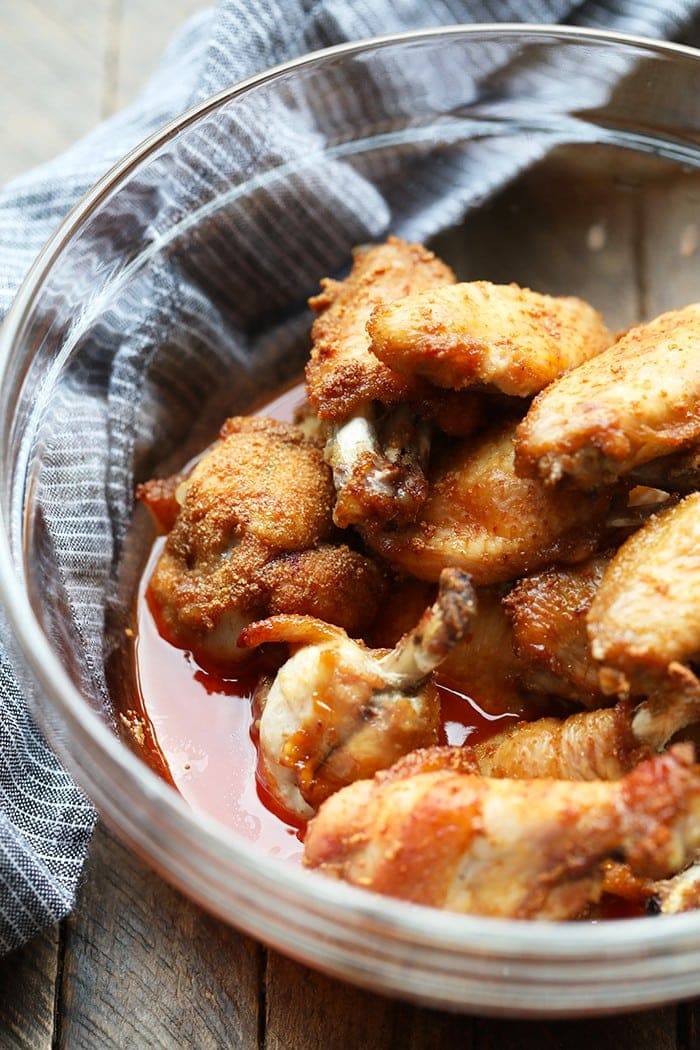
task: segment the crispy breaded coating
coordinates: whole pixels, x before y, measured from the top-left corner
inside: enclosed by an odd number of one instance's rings
[[[350,275],[343,282],[325,278],[321,283],[323,290],[308,303],[319,315],[313,324],[311,357],[306,370],[308,400],[320,417],[338,422],[347,419],[362,404],[374,400],[392,404],[417,396],[425,385],[395,373],[370,353],[366,326],[373,309],[378,305],[420,290],[453,283],[456,279],[451,269],[426,248],[391,237],[384,244],[356,249]]]
[[[545,779],[519,780],[490,778],[446,769],[393,778],[392,771],[348,786],[327,800],[309,826],[305,841],[305,864],[329,875],[395,897],[463,913],[557,920],[576,917],[601,894],[604,861],[611,856],[627,860],[633,873],[660,879],[680,870],[700,843],[700,776],[692,764],[692,749],[679,746],[640,764],[621,780],[580,782]]]
[[[260,572],[260,580],[267,596],[266,615],[289,614],[304,614],[334,624],[341,624],[352,638],[363,633],[383,599],[387,589],[386,576],[376,563],[345,545],[322,544],[314,549],[281,554],[268,563]]]
[[[683,664],[700,651],[700,493],[695,493],[656,515],[623,543],[606,570],[588,614],[588,630],[594,659],[624,676],[623,686],[645,694],[663,685],[673,662]]]
[[[260,417],[238,417],[227,421],[221,431],[221,440],[200,461],[177,492],[182,505],[149,583],[148,598],[163,634],[174,644],[191,650],[200,663],[225,663],[245,655],[235,644],[240,631],[249,621],[290,604],[292,611],[309,612],[322,607],[328,618],[359,632],[370,624],[383,589],[383,574],[371,561],[344,548],[330,552],[327,545],[334,532],[331,516],[333,493],[331,477],[319,446],[291,425]],[[303,579],[296,579],[298,566],[293,557],[303,552]]]
[[[698,442],[700,438],[700,304],[696,303],[667,313],[648,323],[634,327],[607,350],[559,378],[535,399],[519,428],[516,441],[516,461],[518,472],[525,476],[537,476],[552,484],[567,476],[580,488],[591,489],[611,482],[643,464]]]
[[[523,667],[521,676],[531,689],[552,693],[590,707],[599,707],[605,700],[599,681],[599,668],[592,656],[587,630],[587,614],[612,556],[611,552],[593,557],[579,565],[555,567],[519,580],[503,601],[513,625],[513,644]]]
[[[376,307],[368,324],[372,352],[389,367],[406,376],[424,376],[436,385],[457,390],[472,386],[490,386],[510,395],[529,396],[539,391],[561,373],[599,353],[613,341],[596,310],[579,298],[547,296],[516,285],[496,285],[482,280],[414,293],[403,299]]]
[[[140,501],[148,508],[160,532],[167,533],[172,529],[180,509],[180,505],[177,499],[177,492],[184,479],[184,475],[179,473],[165,478],[150,479],[136,487],[135,496]]]
[[[444,566],[453,565],[469,573],[477,586],[507,581],[555,561],[581,561],[594,550],[609,502],[607,493],[585,500],[548,488],[538,480],[519,478],[515,473],[513,459],[513,438],[516,423],[511,422],[497,426],[469,441],[452,443],[435,456],[429,476],[430,490],[415,524],[402,528],[375,528],[370,525],[361,530],[371,548],[397,568],[424,580],[436,580]]]

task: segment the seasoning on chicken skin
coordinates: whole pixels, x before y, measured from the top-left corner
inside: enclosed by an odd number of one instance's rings
[[[372,352],[389,367],[408,376],[422,376],[442,387],[458,390],[475,385],[493,387],[505,393],[525,397],[537,393],[561,373],[599,353],[613,341],[598,312],[579,298],[546,296],[517,285],[495,285],[483,280],[416,292],[397,301],[377,306],[368,325]]]
[[[689,745],[676,745],[667,753],[644,761],[620,780],[579,782],[544,779],[522,780],[490,778],[447,770],[394,775],[392,770],[346,787],[327,800],[309,826],[305,841],[305,864],[324,873],[369,889],[422,904],[465,913],[554,920],[575,918],[601,894],[604,861],[612,856],[626,860],[634,874],[660,879],[678,872],[692,856],[700,841],[700,778]]]
[[[352,640],[341,630],[307,617],[282,616],[251,625],[242,633],[241,645],[254,646],[267,642],[285,642],[298,648],[272,681],[264,684],[259,732],[260,753],[269,791],[289,810],[302,817],[310,816],[322,801],[343,786],[385,768],[406,752],[437,742],[440,705],[430,674],[468,629],[474,610],[474,595],[466,575],[449,569],[443,576],[436,603],[424,613],[416,627],[391,650],[373,651]]]
[[[588,637],[586,616],[613,552],[605,552],[575,566],[558,566],[519,580],[503,600],[513,625],[513,645],[521,663],[521,679],[528,688],[557,695],[593,708],[605,703],[605,696],[599,684],[599,668],[592,656]]]
[[[436,580],[444,566],[454,566],[468,572],[477,586],[507,581],[555,561],[581,561],[595,549],[611,496],[605,492],[586,500],[571,498],[570,494],[547,488],[537,479],[523,479],[514,474],[513,439],[516,423],[500,424],[470,441],[454,442],[436,452],[429,476],[429,493],[415,524],[402,528],[381,528],[370,523],[359,529],[371,548],[395,567],[420,579]]]
[[[622,544],[607,568],[588,614],[588,629],[593,657],[610,673],[614,691],[651,694],[666,682],[671,664],[683,664],[700,651],[700,493],[690,495],[653,517]]]
[[[322,291],[308,302],[318,314],[312,328],[312,349],[306,372],[308,400],[321,418],[339,422],[347,420],[359,407],[376,399],[386,405],[402,402],[420,393],[425,384],[395,373],[370,353],[366,325],[374,308],[378,305],[421,290],[454,283],[456,279],[451,269],[426,248],[391,237],[385,243],[355,250],[352,271],[343,282],[327,278],[321,281]]]
[[[652,460],[697,443],[700,439],[700,304],[692,304],[682,309],[666,313],[646,324],[632,328],[615,345],[556,380],[535,399],[518,430],[516,446],[516,467],[523,476],[538,476],[552,485],[565,476],[583,490],[609,483]]]
[[[664,710],[649,699],[635,711],[630,701],[620,701],[613,707],[578,712],[562,718],[541,717],[529,722],[521,721],[508,726],[493,736],[474,745],[435,747],[412,753],[393,768],[396,773],[446,769],[500,778],[529,779],[548,778],[562,780],[616,780],[627,774],[642,760],[663,749],[676,734],[687,726],[695,713],[692,707],[677,703]]]
[[[341,528],[366,519],[411,521],[425,497],[426,485],[423,471],[428,452],[426,424],[412,417],[409,428],[406,400],[431,400],[428,384],[395,374],[370,353],[366,324],[375,305],[415,291],[455,281],[452,271],[424,247],[391,238],[384,244],[356,250],[350,275],[343,281],[324,279],[321,293],[308,302],[319,314],[312,327],[312,351],[306,370],[307,394],[310,404],[330,427],[326,454],[333,471],[336,494],[334,521]],[[385,407],[400,404],[396,411]]]
[[[364,629],[372,619],[384,586],[383,573],[369,560],[345,547],[330,549],[328,542],[333,536],[331,513],[333,492],[331,476],[319,446],[290,425],[259,417],[229,419],[222,429],[220,441],[200,461],[177,492],[182,505],[149,583],[148,596],[163,635],[174,644],[191,650],[201,663],[234,661],[246,655],[235,643],[244,625],[274,609],[301,612],[319,611],[355,632]],[[297,575],[299,564],[293,556],[303,553],[304,573]]]

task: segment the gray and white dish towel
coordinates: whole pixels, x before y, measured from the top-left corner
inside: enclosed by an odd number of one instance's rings
[[[173,41],[143,93],[134,104],[99,127],[57,159],[13,181],[0,192],[0,319],[5,315],[30,264],[67,212],[118,159],[145,137],[179,113],[218,90],[293,57],[338,43],[428,26],[502,22],[561,23],[689,42],[700,27],[700,4],[694,0],[667,0],[662,4],[630,0],[375,0],[223,0],[190,20]],[[14,948],[71,910],[95,818],[94,810],[60,766],[31,720],[9,653],[0,650],[0,953]],[[91,490],[90,470],[100,465],[84,459],[79,467],[49,469],[43,508],[57,551],[65,553],[65,580],[80,635],[96,666],[100,661],[99,616],[109,567],[104,548],[114,541],[115,505],[104,502],[104,491]],[[91,393],[102,384],[104,398],[91,397],[88,407],[67,403],[56,410],[74,413],[99,458],[97,435],[108,426],[112,446],[126,450],[134,428],[133,395],[144,357],[140,343],[146,319],[128,302],[110,316],[113,330],[101,335],[120,351],[109,355],[109,374],[91,374]],[[527,163],[535,157],[506,158],[495,152],[481,159],[479,178],[454,179],[440,208],[425,208],[417,198],[403,200],[393,230],[418,239],[435,232],[508,176],[508,165]],[[383,207],[379,193],[364,194],[340,183],[331,199],[307,195],[308,206],[330,208],[335,220],[347,223],[359,242],[383,234]],[[255,245],[259,302],[266,300],[265,273],[274,272],[275,257],[288,250],[294,230],[266,239],[264,221],[255,228],[237,230],[235,236]],[[191,168],[178,172],[180,197],[196,205],[202,171],[216,178],[217,153],[191,158]],[[214,324],[199,337],[197,353],[214,361],[218,353],[250,353],[251,346],[235,346],[235,337]],[[226,172],[246,165],[244,135],[227,141]],[[200,318],[207,315],[193,281],[180,310]],[[257,147],[284,151],[285,129],[276,126],[274,134],[257,136]],[[191,363],[192,348],[183,347],[164,364],[173,369]],[[233,249],[243,259],[245,244],[235,242],[232,249],[222,249],[221,274],[230,273],[225,254]],[[124,484],[116,516],[128,514],[128,485]],[[159,301],[160,314],[148,322],[167,326],[167,302]],[[93,497],[90,532],[83,528],[83,508]],[[0,641],[8,638],[8,628],[0,614]],[[256,295],[244,301],[243,309],[254,309]]]

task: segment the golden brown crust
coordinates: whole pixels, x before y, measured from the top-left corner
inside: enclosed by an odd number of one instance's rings
[[[416,292],[403,299],[374,308],[368,327],[373,353],[389,367],[407,376],[422,376],[439,386],[458,390],[471,386],[491,386],[509,395],[528,396],[538,392],[561,373],[599,353],[613,341],[600,316],[588,303],[574,297],[556,298],[515,285],[496,285],[483,280]]]
[[[374,400],[389,404],[416,397],[425,384],[397,375],[370,353],[366,325],[375,306],[421,289],[454,282],[456,278],[450,268],[424,247],[390,237],[386,243],[355,251],[351,274],[343,281],[323,279],[321,293],[310,300],[309,304],[319,315],[313,324],[311,357],[306,371],[309,402],[321,418],[336,421],[346,420],[362,403]]]
[[[581,488],[590,489],[610,482],[649,461],[692,444],[700,440],[700,304],[692,304],[683,309],[667,313],[646,324],[634,327],[602,354],[563,375],[536,398],[518,430],[516,441],[516,466],[522,476],[538,476],[553,484],[565,475]]]
[[[302,613],[342,626],[352,638],[363,635],[371,624],[387,590],[387,576],[374,561],[344,545],[336,546],[326,544],[308,551],[286,553],[269,562],[261,572],[261,583],[267,592],[266,604],[269,616],[279,613]]]
[[[652,518],[620,547],[607,569],[588,614],[588,630],[594,657],[603,665],[622,673],[635,691],[649,692],[662,684],[674,662],[683,663],[700,651],[700,493],[696,493]]]
[[[337,878],[406,900],[466,913],[523,918],[560,919],[575,917],[601,895],[604,861],[613,854],[627,859],[634,874],[657,878],[679,870],[695,850],[700,835],[695,820],[700,804],[700,781],[687,750],[675,747],[668,754],[647,759],[620,781],[500,780],[442,768],[413,773],[407,760],[406,776],[383,775],[349,786],[329,799],[309,826],[305,842],[305,863]]]
[[[587,630],[587,614],[613,552],[594,557],[579,565],[553,568],[519,580],[503,601],[513,624],[513,643],[524,670],[524,680],[530,688],[553,693],[591,707],[599,707],[605,700],[599,682],[599,669],[591,654]]]
[[[327,542],[335,533],[331,513],[334,495],[331,477],[318,442],[307,438],[292,425],[262,417],[236,417],[223,424],[220,441],[201,459],[179,491],[184,502],[150,580],[148,597],[163,633],[174,644],[191,649],[200,663],[224,663],[240,655],[235,642],[243,626],[252,620],[277,611],[313,613],[320,609],[326,618],[361,633],[372,621],[383,591],[383,574],[369,559],[344,547],[334,548]]]
[[[371,548],[399,569],[424,580],[436,580],[446,564],[468,571],[477,585],[505,582],[556,560],[572,562],[585,559],[596,546],[610,498],[606,493],[587,500],[575,499],[534,479],[518,478],[513,465],[513,438],[515,423],[500,424],[469,442],[456,442],[436,456],[429,475],[430,492],[415,524],[399,529],[364,528],[363,534]]]
[[[184,474],[177,474],[164,478],[151,479],[137,486],[135,493],[136,498],[147,506],[153,517],[160,532],[167,533],[172,529],[180,509],[180,505],[176,497],[177,490],[184,479]]]

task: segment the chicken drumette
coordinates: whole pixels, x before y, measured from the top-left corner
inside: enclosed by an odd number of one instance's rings
[[[302,817],[309,817],[323,800],[343,786],[385,768],[406,752],[437,742],[440,709],[437,692],[429,675],[467,631],[474,612],[474,596],[468,577],[454,570],[444,572],[438,597],[413,630],[403,637],[393,650],[372,650],[350,639],[343,631],[307,617],[279,617],[251,625],[241,635],[241,645],[254,646],[269,642],[285,642],[297,650],[271,682],[264,682],[257,701],[262,710],[259,727],[259,749],[268,788],[287,809]]]
[[[366,326],[374,307],[414,292],[455,282],[453,271],[424,247],[389,237],[387,243],[356,250],[352,270],[345,281],[324,279],[321,293],[309,301],[318,316],[312,328],[312,349],[306,372],[308,402],[330,429],[326,453],[333,470],[336,492],[334,520],[342,527],[367,519],[407,521],[414,517],[425,495],[424,469],[429,449],[429,425],[419,416],[435,418],[450,430],[469,432],[482,418],[475,398],[436,390],[423,380],[403,376],[391,370],[370,352]]]
[[[700,432],[700,304],[695,304],[664,314],[646,324],[633,328],[609,349],[562,376],[537,396],[518,430],[516,446],[516,467],[523,476],[536,476],[552,484],[567,476],[580,488],[591,489],[610,482],[655,459],[687,447],[698,445]]]
[[[374,526],[371,522],[360,528],[370,547],[397,568],[424,580],[436,580],[444,566],[456,566],[469,573],[477,585],[507,581],[557,560],[576,562],[585,558],[595,549],[611,498],[606,492],[586,500],[572,499],[570,495],[547,487],[540,480],[519,478],[515,473],[513,459],[513,439],[516,425],[513,421],[496,425],[472,440],[455,441],[435,453],[430,473],[428,496],[415,523],[402,528]]]
[[[496,285],[482,280],[423,291],[375,308],[368,326],[373,353],[385,364],[408,377],[423,376],[439,386],[457,390],[475,386],[492,387],[508,394],[523,397],[535,394],[563,372],[597,354],[613,341],[599,314],[587,303],[574,297],[552,297],[514,285]]]
[[[359,634],[371,622],[384,588],[384,574],[371,560],[344,545],[334,546],[335,530],[330,516],[333,500],[332,478],[319,445],[289,424],[261,417],[230,418],[221,431],[221,439],[200,461],[177,491],[180,508],[149,583],[148,596],[163,635],[174,644],[191,650],[201,663],[225,664],[247,655],[236,643],[240,630],[255,618],[279,612],[315,615]]]
[[[626,860],[635,875],[660,879],[680,871],[700,844],[700,776],[692,763],[692,747],[678,744],[667,753],[644,761],[621,780],[580,782],[545,779],[520,780],[492,778],[429,766],[425,772],[402,765],[343,789],[326,801],[310,824],[305,841],[305,864],[330,875],[378,892],[437,907],[474,914],[549,919],[574,918],[601,895],[604,860],[612,856]]]

